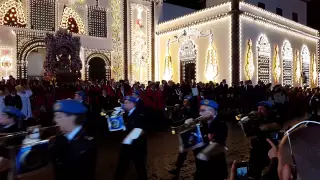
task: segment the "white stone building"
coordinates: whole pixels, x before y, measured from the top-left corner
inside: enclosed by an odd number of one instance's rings
[[[225,1],[221,4],[217,1],[212,0],[212,5],[209,0],[207,4],[209,8],[190,14],[159,24],[157,32],[157,43],[159,46],[158,59],[156,59],[156,79],[162,79],[166,73],[166,79],[170,78],[176,81],[184,80],[181,76],[188,76],[185,71],[192,71],[197,81],[208,81],[213,80],[219,83],[222,79],[226,79],[230,83],[237,83],[242,80],[252,80],[254,84],[259,80],[269,83],[275,84],[280,83],[288,85],[301,86],[304,79],[310,87],[318,85],[318,63],[319,49],[318,45],[319,39],[317,30],[313,29],[289,19],[258,7],[253,0],[248,3],[245,1]],[[302,23],[306,23],[305,16],[306,12],[301,9],[299,19]],[[276,6],[269,0],[267,0],[265,6],[275,10]],[[214,48],[215,55],[208,58],[209,49]],[[283,12],[292,12],[300,10],[290,6],[293,10],[288,10],[284,9]],[[189,58],[182,58],[181,54],[189,54]],[[186,42],[189,43],[189,47],[184,49],[180,49],[186,46]],[[304,3],[297,0],[302,8]],[[209,36],[213,37],[210,42]],[[169,76],[167,72],[172,72]],[[186,50],[190,52],[182,52]],[[164,47],[168,44],[167,48]]]

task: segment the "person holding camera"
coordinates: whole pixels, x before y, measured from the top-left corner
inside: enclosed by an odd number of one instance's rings
[[[59,127],[62,134],[55,137],[51,150],[53,161],[54,172],[56,180],[68,180],[73,179],[82,180],[95,179],[96,155],[96,146],[95,142],[93,138],[87,135],[86,131],[84,130],[83,125],[86,119],[86,114],[88,110],[84,104],[76,100],[68,99],[59,101],[54,104],[54,120]]]
[[[271,161],[266,173],[263,173],[261,178],[257,179],[258,180],[318,180],[320,175],[319,150],[320,143],[320,139],[316,138],[320,131],[320,123],[316,121],[306,120],[298,123],[286,131],[278,146],[275,144],[273,140],[268,139],[266,141],[269,145],[271,147],[267,153]],[[243,168],[239,165],[242,164],[234,161],[230,172],[230,180],[235,180],[239,179],[239,168]]]
[[[114,177],[115,180],[123,180],[128,169],[132,160],[136,169],[137,175],[139,180],[148,180],[148,176],[146,164],[147,162],[147,140],[144,129],[145,129],[144,115],[142,114],[140,109],[137,106],[139,99],[133,96],[124,96],[124,103],[123,107],[126,112],[123,117],[126,124],[126,128],[128,133],[124,140],[122,142],[121,150],[120,150],[118,163],[116,171]]]
[[[273,132],[278,132],[282,127],[282,122],[278,119],[277,115],[273,110],[273,103],[266,101],[262,101],[257,104],[258,110],[256,114],[253,118],[255,120],[251,120],[254,124],[253,132],[254,136],[251,140],[251,146],[249,164],[250,168],[249,169],[249,177],[256,179],[260,179],[262,170],[267,167],[270,161],[267,155],[269,148],[270,150],[270,146],[265,139],[269,137]]]

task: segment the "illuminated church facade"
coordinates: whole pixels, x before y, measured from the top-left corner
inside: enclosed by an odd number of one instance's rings
[[[87,80],[91,78],[90,73],[94,74],[101,73],[99,79],[117,79],[128,78],[142,80],[151,79],[152,67],[151,58],[152,36],[151,32],[154,28],[150,25],[154,25],[156,17],[152,14],[158,6],[159,2],[149,1],[130,1],[108,0],[104,1],[92,0],[0,0],[0,77],[6,78],[10,75],[19,78],[24,78],[41,77],[44,73],[44,62],[47,57],[45,40],[46,34],[53,34],[62,29],[66,30],[76,37],[80,37],[81,47],[79,52],[82,65],[81,72],[81,78]],[[136,47],[140,47],[139,51]]]
[[[191,79],[204,82],[212,81],[219,82],[225,78],[229,84],[245,80],[252,80],[254,84],[259,80],[268,83],[301,86],[304,78],[308,86],[318,86],[319,72],[319,38],[318,31],[242,1],[232,0],[174,19],[159,23],[160,17],[164,12],[162,0],[108,0],[104,1],[90,0],[0,0],[0,73],[0,77],[6,77],[10,75],[19,78],[41,77],[44,72],[43,63],[47,57],[45,37],[47,33],[52,34],[63,28],[76,37],[80,37],[81,45],[79,55],[81,62],[81,78],[85,80],[92,79],[126,79],[144,82],[148,80],[171,80],[178,82]]]

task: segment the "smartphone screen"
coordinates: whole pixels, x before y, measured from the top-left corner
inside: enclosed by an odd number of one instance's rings
[[[246,163],[241,163],[237,164],[237,173],[236,180],[247,180],[248,168],[248,164]]]

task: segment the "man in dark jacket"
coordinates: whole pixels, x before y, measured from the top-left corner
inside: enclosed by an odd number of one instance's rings
[[[75,100],[62,100],[57,102],[54,106],[54,120],[57,124],[63,134],[56,137],[54,144],[52,148],[52,153],[55,176],[55,180],[68,180],[72,179],[81,180],[95,179],[96,155],[96,148],[94,139],[86,134],[86,133],[82,127],[86,117],[87,108],[81,103]]]
[[[15,89],[12,89],[9,95],[6,96],[4,100],[6,106],[12,106],[20,110],[22,109],[22,103],[21,98],[18,94],[17,96]]]
[[[125,121],[128,134],[124,140],[123,139],[121,150],[119,156],[118,166],[115,175],[115,180],[123,180],[126,172],[132,160],[134,162],[137,174],[139,180],[147,180],[148,176],[146,167],[147,153],[147,142],[144,132],[144,117],[140,110],[136,107],[138,99],[132,96],[125,96],[124,107],[127,113],[124,116],[124,121]]]

